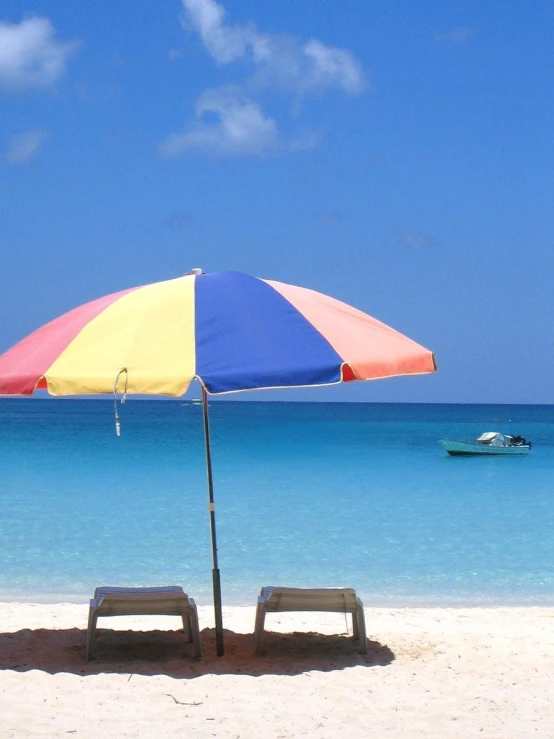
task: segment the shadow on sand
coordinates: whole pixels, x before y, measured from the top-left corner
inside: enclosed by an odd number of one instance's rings
[[[280,633],[267,631],[264,640],[264,655],[254,656],[254,635],[225,630],[225,656],[216,657],[214,628],[201,631],[202,658],[194,659],[191,646],[181,631],[116,631],[98,628],[96,643],[96,657],[88,663],[84,661],[86,630],[73,629],[25,629],[11,633],[0,633],[0,670],[12,670],[22,672],[37,670],[52,674],[69,673],[84,676],[110,673],[148,675],[165,675],[176,678],[193,678],[208,674],[261,676],[266,675],[295,675],[310,671],[329,672],[355,666],[372,667],[389,665],[394,659],[394,654],[387,646],[368,640],[368,654],[359,654],[359,643],[346,636],[332,636],[315,633]]]

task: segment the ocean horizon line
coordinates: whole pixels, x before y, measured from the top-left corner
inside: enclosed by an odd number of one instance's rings
[[[227,393],[225,396],[209,395],[209,403],[247,403],[280,405],[285,404],[328,405],[361,405],[384,406],[440,406],[444,407],[487,406],[538,408],[548,408],[553,407],[554,403],[530,403],[508,402],[476,402],[426,401],[383,401],[361,400],[308,400],[291,398],[284,400],[237,397],[230,397]],[[0,395],[0,401],[17,402],[17,401],[50,402],[70,401],[97,402],[113,401],[115,396],[111,395],[39,396],[14,396]],[[198,400],[197,396],[189,396],[167,397],[126,394],[126,401],[135,401],[155,403],[169,403],[190,402]],[[121,395],[117,394],[118,403],[121,403]]]

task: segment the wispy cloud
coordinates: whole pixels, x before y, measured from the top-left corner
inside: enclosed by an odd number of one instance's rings
[[[309,149],[317,145],[319,138],[318,133],[310,132],[297,135],[286,139],[280,134],[275,120],[265,114],[258,103],[244,95],[238,87],[229,87],[204,91],[196,105],[196,119],[187,126],[184,132],[170,135],[160,146],[161,154],[168,157],[174,157],[186,151],[194,150],[219,156],[266,156],[278,154],[287,151],[297,151]]]
[[[181,49],[174,48],[169,50],[168,55],[168,59],[172,62],[183,57],[185,52]]]
[[[336,227],[342,225],[344,221],[343,215],[337,211],[333,210],[319,210],[321,211],[314,212],[313,216],[315,220],[327,227]]]
[[[304,43],[291,36],[261,33],[254,23],[230,24],[225,8],[215,0],[181,0],[184,11],[181,21],[185,28],[198,33],[208,53],[219,65],[240,64],[245,77],[241,82],[204,92],[196,104],[196,119],[188,125],[183,133],[173,134],[161,145],[160,150],[165,156],[174,156],[188,150],[194,149],[221,155],[240,155],[261,156],[271,153],[312,148],[322,136],[314,131],[286,138],[281,132],[276,120],[264,112],[259,97],[263,92],[266,96],[278,92],[300,96],[304,99],[313,94],[322,94],[334,89],[349,94],[359,93],[366,88],[365,76],[361,65],[350,51],[326,45],[314,38]],[[291,108],[291,112],[299,107],[293,104]]]
[[[47,137],[46,132],[42,129],[39,128],[26,131],[12,137],[5,153],[5,157],[9,163],[18,165],[25,164],[31,160],[40,150]]]
[[[398,244],[417,250],[433,250],[442,247],[442,243],[437,238],[420,233],[403,229],[397,229],[395,233],[395,238]]]
[[[362,92],[366,83],[362,67],[350,51],[326,45],[314,38],[304,43],[290,36],[261,33],[253,23],[249,22],[243,25],[232,25],[226,22],[226,10],[214,0],[181,0],[186,14],[183,20],[185,28],[190,24],[199,34],[207,50],[218,63],[225,64],[240,60],[251,63],[261,71],[260,75],[269,82],[278,81],[299,92],[318,91],[335,88],[351,93]]]
[[[205,91],[198,101],[196,107],[196,121],[190,124],[185,132],[171,135],[161,146],[161,154],[172,157],[190,148],[222,155],[263,155],[276,148],[278,141],[277,127],[272,119],[264,115],[260,107],[253,101],[243,97],[238,91],[231,89],[219,89]],[[212,119],[215,115],[215,120],[206,120],[206,116]]]
[[[171,231],[176,232],[181,232],[191,227],[194,223],[194,217],[192,213],[187,211],[173,211],[161,220],[161,225]]]
[[[186,29],[189,20],[193,28],[199,33],[208,51],[218,62],[227,63],[244,56],[248,47],[253,45],[257,32],[253,23],[242,26],[237,25],[231,26],[225,24],[225,18],[227,14],[223,6],[213,0],[181,0],[186,14],[181,20]]]
[[[78,45],[76,40],[63,43],[56,40],[54,28],[48,18],[33,17],[22,20],[19,24],[0,23],[0,88],[10,92],[20,92],[32,89],[48,88],[55,84],[65,72],[67,61]]]
[[[445,42],[460,45],[467,42],[474,34],[474,30],[466,26],[460,26],[439,34],[435,34],[435,40],[439,42]]]

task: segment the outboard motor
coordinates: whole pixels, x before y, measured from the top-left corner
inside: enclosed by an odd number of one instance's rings
[[[530,449],[531,447],[531,443],[527,441],[526,440],[523,436],[519,435],[512,437],[512,444],[515,446],[529,446]]]

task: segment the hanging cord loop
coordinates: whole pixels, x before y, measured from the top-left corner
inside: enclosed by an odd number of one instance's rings
[[[119,438],[121,427],[120,420],[117,405],[117,391],[119,379],[122,373],[125,373],[125,383],[123,393],[121,399],[121,404],[125,404],[128,382],[128,370],[124,366],[118,373],[115,380],[114,387],[114,406],[115,422],[116,434]]]

